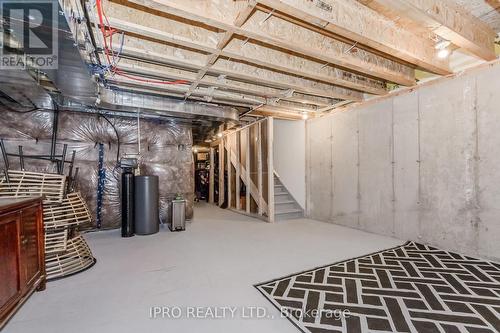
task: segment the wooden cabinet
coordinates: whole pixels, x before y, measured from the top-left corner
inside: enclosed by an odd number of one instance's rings
[[[44,238],[42,215],[42,201],[40,197],[35,199],[0,199],[0,329],[13,314],[32,293],[32,291],[45,289]]]

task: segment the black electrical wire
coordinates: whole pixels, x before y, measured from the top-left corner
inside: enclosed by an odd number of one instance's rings
[[[99,116],[106,120],[112,127],[114,130],[116,135],[117,141],[117,153],[116,160],[117,166],[119,163],[120,153],[120,149],[121,145],[120,138],[119,134],[115,126],[109,119],[109,118],[104,115],[99,113]]]
[[[30,113],[32,112],[42,110],[39,108],[34,108],[26,110],[21,110],[15,109],[5,103],[1,101],[0,100],[0,104],[8,110],[12,112],[21,113]]]
[[[14,108],[11,106],[5,101],[0,100],[0,104],[8,110],[13,112],[22,113],[28,113],[40,110],[42,110],[36,106],[29,98],[25,97],[32,105],[33,106],[31,109],[23,110]],[[7,95],[1,91],[0,92],[0,97],[1,99],[9,101],[10,104],[17,104],[22,106],[20,103],[11,98]]]
[[[11,106],[13,104],[19,105],[19,106],[23,107],[23,105],[3,92],[4,91],[0,91],[0,98],[7,101],[4,101],[0,100],[0,104],[6,108],[10,111],[20,113],[28,113],[36,111],[40,111],[44,110],[44,109],[37,106],[30,98],[23,94],[22,95],[25,99],[29,101],[33,108],[29,109],[17,109]]]
[[[57,142],[58,129],[59,117],[59,108],[55,100],[53,99],[52,98],[53,110],[53,121],[52,126],[51,147],[51,151],[50,155],[52,160],[55,161],[54,157],[55,155],[56,148]]]

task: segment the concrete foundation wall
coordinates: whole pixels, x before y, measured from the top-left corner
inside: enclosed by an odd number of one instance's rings
[[[273,123],[274,125],[274,139],[273,143],[274,153],[274,167],[280,178],[283,183],[292,195],[303,208],[305,207],[305,122],[301,120],[294,121],[275,119]]]
[[[321,118],[307,121],[306,138],[307,215],[311,218],[326,221],[372,232],[417,241],[460,252],[500,260],[500,92],[500,64],[496,64],[472,70],[457,77],[440,80],[394,96],[375,101]]]

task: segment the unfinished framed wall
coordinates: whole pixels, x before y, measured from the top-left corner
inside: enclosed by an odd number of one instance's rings
[[[218,204],[221,208],[226,208],[272,222],[274,221],[274,198],[273,147],[273,118],[269,117],[256,122],[252,124],[226,134],[218,141],[219,153],[219,173],[218,184],[212,185],[219,188]]]

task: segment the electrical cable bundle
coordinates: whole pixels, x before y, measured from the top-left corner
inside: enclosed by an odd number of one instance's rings
[[[113,50],[113,35],[118,31],[113,28],[112,29],[102,5],[102,0],[96,0],[96,4],[100,29],[104,42],[104,51],[108,64],[107,66],[98,65],[94,64],[91,66],[91,70],[98,74],[103,75],[108,72],[133,80],[141,82],[159,84],[175,85],[176,84],[185,84],[189,82],[185,80],[180,80],[170,81],[162,80],[146,79],[127,74],[117,66],[119,61],[119,57],[122,51],[125,37],[123,31],[122,34],[121,43],[119,51],[115,54]],[[108,47],[107,37],[109,36],[110,39]]]

